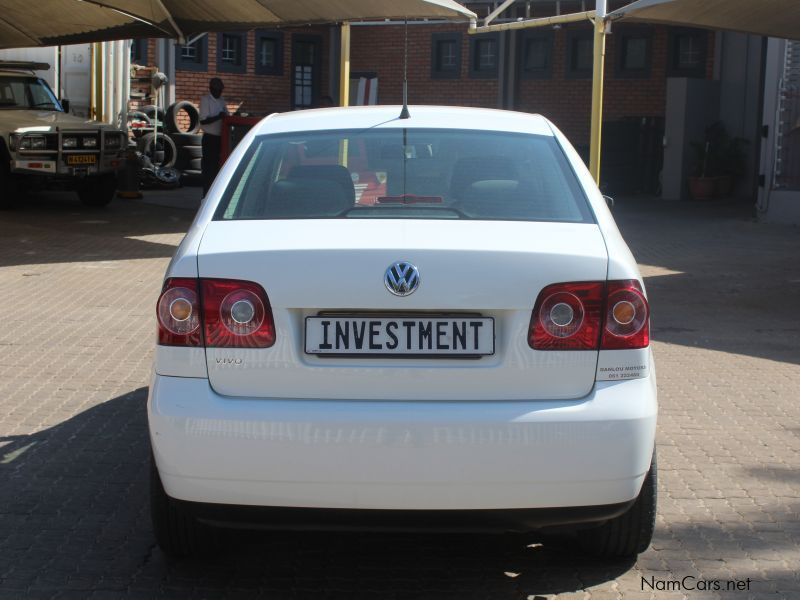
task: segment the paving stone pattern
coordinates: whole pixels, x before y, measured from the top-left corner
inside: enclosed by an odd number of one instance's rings
[[[154,307],[164,268],[194,213],[178,207],[195,201],[150,203],[116,201],[106,210],[87,210],[70,197],[40,195],[0,217],[0,598],[144,598],[485,599],[580,598],[800,598],[800,299],[800,229],[755,223],[746,210],[728,205],[667,204],[652,200],[620,202],[615,210],[621,228],[642,266],[651,300],[661,408],[659,426],[660,506],[654,546],[635,561],[599,563],[578,555],[559,540],[535,536],[231,533],[220,556],[170,562],[155,546],[149,523],[145,398],[154,338]],[[720,580],[723,591],[677,589],[677,581],[696,586],[700,580]],[[749,591],[725,592],[727,580],[749,580]]]

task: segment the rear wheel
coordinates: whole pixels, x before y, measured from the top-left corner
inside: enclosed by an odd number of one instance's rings
[[[78,190],[78,194],[81,201],[84,205],[94,207],[100,207],[108,205],[113,199],[116,191],[117,183],[117,178],[115,174],[107,174],[99,176],[87,178],[81,185]]]
[[[201,523],[187,512],[176,502],[167,495],[163,487],[154,459],[151,453],[150,470],[150,489],[151,519],[156,539],[159,546],[166,555],[176,557],[196,555],[207,552],[214,547],[214,530],[210,527]]]
[[[632,557],[646,550],[651,542],[655,526],[657,499],[657,470],[656,455],[654,451],[650,469],[644,481],[639,495],[633,505],[624,513],[599,527],[582,531],[578,533],[581,546],[587,553],[604,558],[613,558]]]

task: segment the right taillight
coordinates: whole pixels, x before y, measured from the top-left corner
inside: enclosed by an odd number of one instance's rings
[[[529,345],[536,350],[597,350],[601,330],[604,284],[600,282],[577,282],[550,285],[543,289],[536,302],[529,331]]]
[[[607,285],[606,306],[602,339],[601,344],[601,349],[634,349],[647,347],[649,343],[649,307],[638,280],[625,280],[623,281],[610,281]]]
[[[553,284],[543,289],[536,301],[529,330],[529,345],[535,350],[572,350],[633,349],[647,347],[649,343],[649,308],[639,282],[634,280],[603,282],[578,282]]]

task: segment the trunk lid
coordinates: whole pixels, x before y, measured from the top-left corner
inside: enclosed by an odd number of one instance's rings
[[[528,346],[527,336],[533,305],[542,288],[555,282],[605,280],[608,256],[599,228],[593,224],[529,222],[398,219],[319,219],[214,221],[208,225],[198,252],[199,277],[239,279],[260,283],[268,294],[276,326],[276,344],[266,349],[207,348],[206,352],[210,384],[222,395],[254,397],[409,400],[490,400],[579,398],[590,392],[595,380],[597,351],[535,351]],[[322,357],[304,353],[304,319],[330,310],[357,314],[378,311],[388,314],[467,313],[494,318],[495,341],[494,354],[480,358]],[[419,269],[420,287],[411,295],[400,297],[388,292],[384,283],[385,270],[396,261],[410,261]]]

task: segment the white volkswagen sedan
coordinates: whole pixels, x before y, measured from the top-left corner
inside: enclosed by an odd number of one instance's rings
[[[631,556],[647,548],[653,532],[656,503],[655,431],[657,408],[655,374],[649,343],[649,309],[641,277],[603,198],[571,144],[542,116],[481,109],[411,106],[409,119],[399,119],[400,106],[306,110],[267,117],[247,135],[224,166],[168,268],[157,307],[158,337],[148,410],[153,456],[151,496],[155,534],[166,553],[189,554],[205,546],[217,527],[413,529],[523,531],[571,528],[584,548],[601,556]]]

